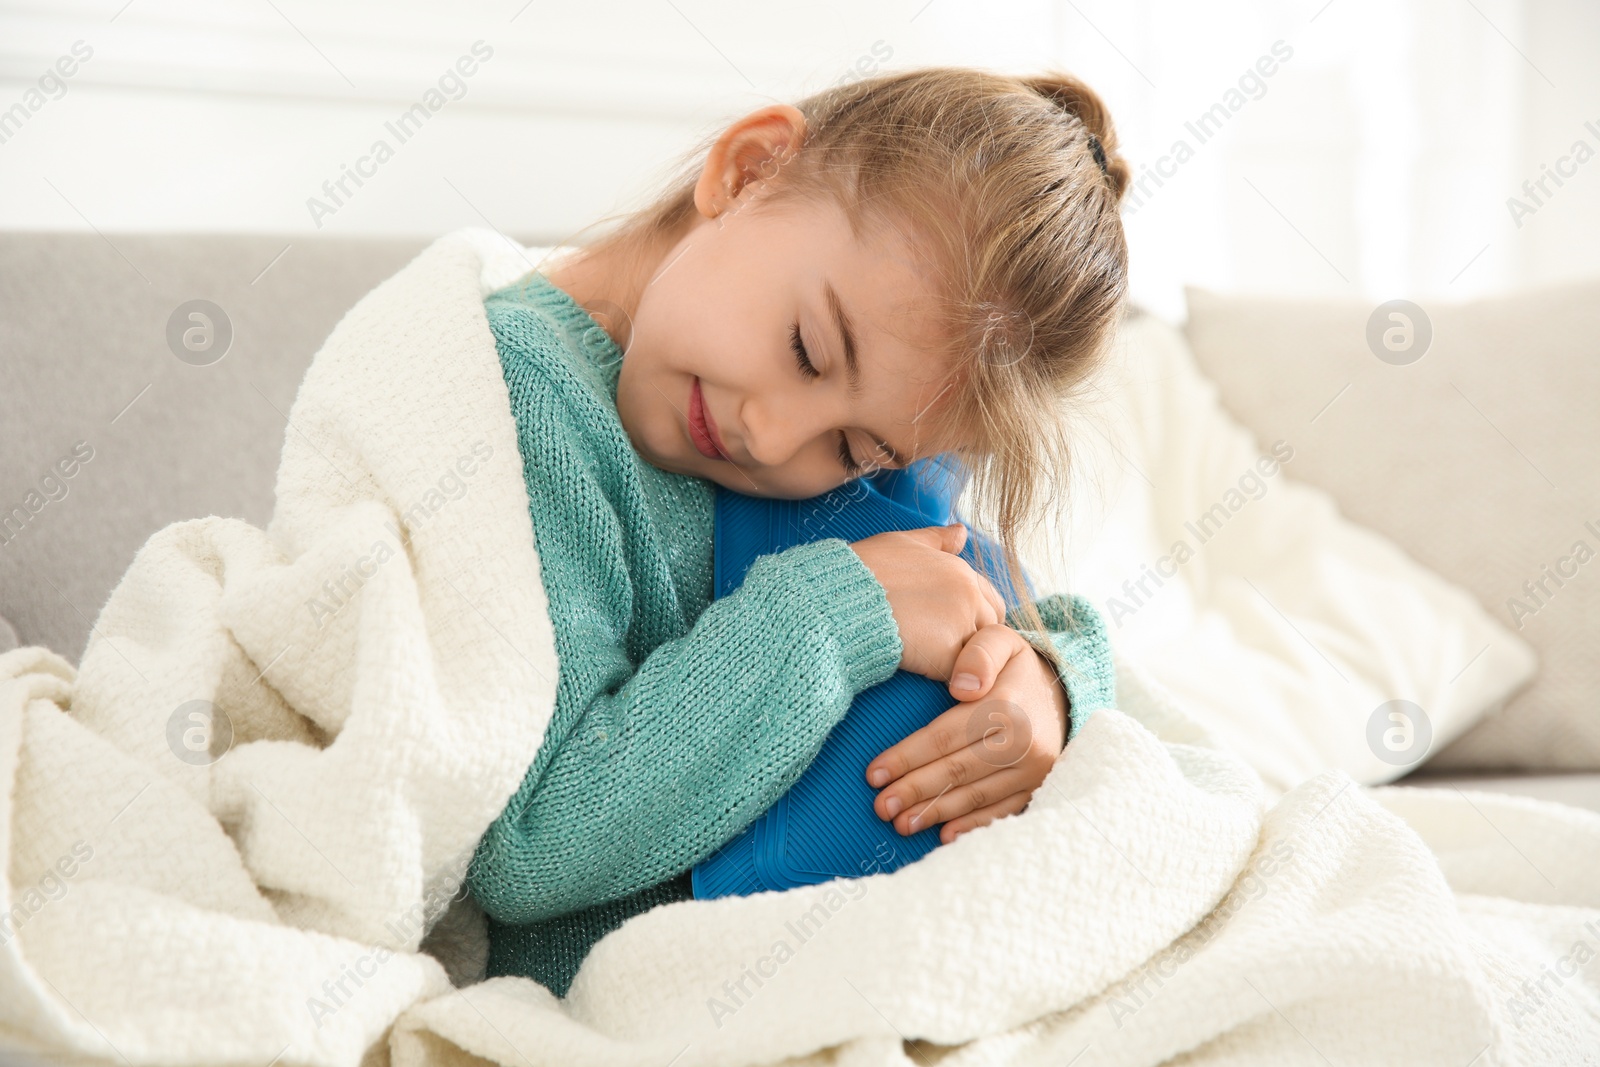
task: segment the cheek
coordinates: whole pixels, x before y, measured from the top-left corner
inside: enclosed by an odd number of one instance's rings
[[[647,370],[652,371],[663,362],[665,353],[670,351],[674,340],[681,335],[681,326],[672,319],[671,303],[660,300],[660,294],[648,289],[642,295],[632,317],[630,342],[625,352],[625,365],[630,365],[636,373]]]
[[[744,389],[748,384],[743,374],[747,352],[739,338],[746,336],[745,330],[725,317],[716,306],[688,295],[680,298],[664,287],[660,291],[646,293],[635,313],[633,340],[626,353],[625,366],[630,363],[642,389],[653,395],[654,402],[667,403],[650,387],[654,383],[681,411],[687,403],[691,378],[698,377],[723,389]]]
[[[641,295],[635,325],[644,343],[656,354],[648,362],[732,386],[748,387],[755,383],[743,381],[745,373],[771,374],[773,356],[787,349],[787,327],[793,313],[792,298],[784,280],[768,273],[747,255],[741,257],[727,239],[708,234],[694,238],[688,246],[667,255],[667,268],[656,275]]]
[[[660,465],[662,459],[681,451],[678,444],[678,428],[674,406],[682,404],[674,398],[670,403],[667,397],[673,396],[670,381],[659,381],[635,360],[635,354],[630,351],[624,362],[618,381],[617,398],[618,417],[634,448],[647,460]]]

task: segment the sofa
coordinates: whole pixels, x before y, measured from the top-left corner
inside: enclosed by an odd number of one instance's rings
[[[1404,786],[1488,789],[1600,810],[1600,718],[1594,714],[1600,625],[1600,564],[1577,559],[1576,542],[1600,545],[1600,492],[1592,469],[1600,282],[1428,309],[1425,351],[1415,356],[1418,315],[1402,308],[1400,320],[1363,302],[1232,296],[1191,289],[1181,337],[1232,418],[1260,442],[1289,438],[1297,456],[1285,475],[1330,493],[1344,516],[1396,544],[1409,558],[1467,592],[1492,616],[1528,640],[1540,659],[1538,674],[1404,774]],[[274,475],[298,384],[316,349],[346,309],[426,246],[424,239],[12,233],[0,244],[0,647],[43,644],[76,661],[85,647],[101,606],[149,534],[171,522],[212,514],[235,516],[264,527],[272,511]],[[1409,328],[1410,352],[1388,346]]]

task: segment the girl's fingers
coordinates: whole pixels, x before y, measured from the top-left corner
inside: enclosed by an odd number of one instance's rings
[[[969,745],[971,740],[967,735],[968,717],[959,705],[942,714],[927,725],[882,752],[868,764],[865,772],[868,783],[875,788],[881,788],[949,754],[958,752]],[[875,805],[883,812],[882,794]],[[882,817],[891,819],[894,814],[885,812]]]
[[[948,844],[961,835],[980,826],[988,825],[998,818],[1018,813],[1025,809],[1031,798],[1031,792],[1019,791],[997,802],[946,822],[940,829],[941,844]]]
[[[989,690],[1005,665],[1023,648],[1031,648],[1018,632],[1005,624],[983,626],[969,639],[956,658],[948,688],[951,696],[960,701],[972,701],[982,698]]]
[[[967,526],[958,522],[952,522],[945,527],[941,528],[945,550],[953,554],[959,554],[965,546],[968,534]]]
[[[953,522],[944,526],[934,526],[910,529],[901,532],[938,550],[952,554],[959,554],[964,547],[967,537],[967,529],[964,524]]]
[[[891,817],[898,833],[909,835],[984,808],[1005,798],[1015,792],[1032,788],[1033,784],[1026,772],[1016,769],[996,770],[964,751],[916,774],[928,776],[919,784],[918,796]],[[887,811],[891,805],[881,797],[875,807]],[[959,761],[961,769],[952,770],[951,761]],[[952,778],[964,778],[963,784],[952,784]]]
[[[1003,626],[1006,615],[1006,606],[1003,598],[992,582],[984,580],[985,596],[995,614],[995,623]]]

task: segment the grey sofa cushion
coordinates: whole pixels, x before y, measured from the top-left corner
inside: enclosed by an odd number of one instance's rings
[[[1472,592],[1497,620],[1531,644],[1541,661],[1533,682],[1429,761],[1437,769],[1600,769],[1600,584],[1593,559],[1600,541],[1600,424],[1594,416],[1600,377],[1600,278],[1521,291],[1457,304],[1435,303],[1397,319],[1399,309],[1357,301],[1221,295],[1189,288],[1187,333],[1197,360],[1232,413],[1263,440],[1283,438],[1293,443],[1297,476],[1330,492],[1346,515],[1390,537],[1418,561]]]
[[[342,239],[260,236],[150,236],[11,233],[0,237],[0,549],[0,615],[9,619],[22,644],[43,644],[77,662],[100,607],[148,535],[170,522],[216,514],[266,525],[288,413],[308,361],[344,312],[370,288],[399,269],[428,243],[423,239]],[[220,328],[212,334],[210,350],[183,347],[185,328],[191,345],[205,344],[203,324],[182,318],[177,352],[168,344],[169,320],[180,305],[197,298],[215,302],[231,324],[232,340],[223,358],[204,365],[220,349]]]

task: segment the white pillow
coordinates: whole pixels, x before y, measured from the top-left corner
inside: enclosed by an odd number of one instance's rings
[[[1538,678],[1431,762],[1430,768],[1600,769],[1600,465],[1600,419],[1600,280],[1543,287],[1458,304],[1430,303],[1395,320],[1388,309],[1357,301],[1225,296],[1190,289],[1187,337],[1201,371],[1215,381],[1229,410],[1262,439],[1292,432],[1304,441],[1297,473],[1335,496],[1346,513],[1391,538],[1428,566],[1475,594],[1493,618],[1533,646],[1539,658]],[[1383,330],[1395,330],[1388,340],[1403,350],[1387,351]]]
[[[1280,793],[1324,769],[1337,766],[1367,785],[1395,779],[1459,734],[1532,677],[1536,659],[1527,644],[1490,618],[1469,594],[1414,561],[1387,539],[1342,517],[1329,494],[1295,480],[1294,440],[1258,444],[1219,405],[1216,386],[1201,375],[1181,333],[1147,312],[1126,319],[1094,397],[1063,405],[1079,447],[1071,480],[1071,510],[1054,542],[1036,535],[1022,551],[1040,594],[1068,590],[1088,596],[1103,613],[1116,655],[1132,654]]]

